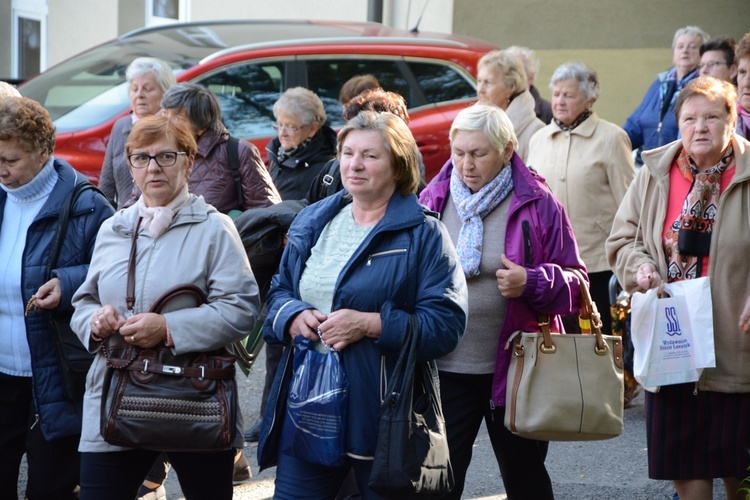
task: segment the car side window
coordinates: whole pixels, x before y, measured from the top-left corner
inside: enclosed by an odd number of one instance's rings
[[[411,96],[408,81],[401,69],[401,58],[385,59],[380,59],[359,55],[348,55],[336,58],[310,59],[306,60],[307,78],[307,87],[317,94],[324,103],[329,125],[335,128],[343,126],[344,122],[341,116],[342,108],[338,101],[340,89],[347,80],[355,75],[372,74],[377,78],[384,89],[401,94],[409,102]]]
[[[422,91],[428,102],[434,104],[444,102],[469,98],[476,99],[476,89],[466,73],[457,68],[447,64],[439,64],[428,62],[420,62],[412,61],[407,64],[417,80]]]
[[[224,123],[234,137],[249,138],[275,135],[272,126],[275,120],[273,113],[273,106],[284,90],[285,74],[285,64],[282,60],[273,62],[237,65],[222,70],[196,82],[205,86],[215,94],[221,106]]]

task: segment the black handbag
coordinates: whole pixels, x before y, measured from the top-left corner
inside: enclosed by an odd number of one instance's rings
[[[369,487],[381,495],[397,498],[428,496],[435,498],[451,491],[455,485],[450,459],[444,418],[441,405],[438,373],[435,361],[416,362],[419,337],[419,328],[417,318],[413,313],[410,317],[404,344],[390,379],[380,411],[378,435]]]
[[[65,398],[74,402],[82,402],[85,391],[85,379],[94,357],[81,342],[70,326],[73,311],[63,311],[55,309],[44,311],[53,339],[61,368],[62,387]],[[85,190],[97,188],[87,180],[76,185],[66,198],[61,207],[54,239],[51,248],[45,275],[45,282],[52,278],[52,270],[56,268],[67,232],[71,210],[79,196]]]
[[[200,452],[226,450],[231,448],[236,432],[238,405],[235,375],[235,357],[225,348],[214,351],[174,355],[171,348],[162,344],[146,349],[129,344],[119,335],[111,335],[102,345],[108,368],[105,376],[101,404],[101,433],[106,442],[114,445],[151,450]],[[174,286],[155,301],[149,312],[159,313],[168,302],[177,297],[185,295],[192,295],[199,305],[206,302],[204,291],[192,284]],[[134,304],[135,246],[138,225],[135,226],[128,273],[128,309]]]

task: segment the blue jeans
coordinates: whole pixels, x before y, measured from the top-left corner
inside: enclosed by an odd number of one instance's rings
[[[276,474],[274,500],[326,500],[335,499],[350,468],[353,470],[359,491],[360,499],[365,500],[378,500],[384,498],[369,489],[368,483],[372,468],[372,461],[348,459],[344,465],[339,467],[328,467],[309,463],[279,452]]]
[[[160,452],[145,450],[128,450],[119,452],[96,453],[86,452],[81,454],[81,483],[80,500],[133,500],[136,496],[139,488]],[[178,478],[184,495],[187,500],[231,500],[233,496],[233,486],[232,479],[235,450],[231,449],[225,451],[200,453],[168,452],[167,455]]]

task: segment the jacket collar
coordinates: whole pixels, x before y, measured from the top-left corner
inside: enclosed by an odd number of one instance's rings
[[[336,132],[328,126],[324,125],[305,147],[298,151],[292,156],[279,163],[278,152],[281,144],[277,136],[267,145],[268,157],[281,166],[289,168],[295,168],[300,164],[306,166],[307,164],[328,161],[336,155]]]
[[[534,98],[528,90],[516,96],[510,103],[505,112],[513,125],[515,130],[516,134],[520,134],[527,128],[529,124],[537,120],[534,110],[535,102]]]
[[[58,175],[58,179],[47,200],[35,217],[34,221],[46,218],[58,218],[61,207],[67,196],[75,185],[86,180],[86,177],[76,171],[64,160],[58,158],[54,158],[53,165]],[[80,211],[93,210],[95,206],[94,202],[89,202],[80,197],[77,206]],[[7,196],[5,192],[0,189],[0,218]]]
[[[680,139],[664,146],[649,151],[645,151],[642,155],[644,165],[655,179],[668,176],[674,159],[680,151],[682,147],[682,143]],[[735,157],[736,168],[734,176],[732,180],[732,184],[746,180],[750,177],[750,142],[735,134],[732,139]]]
[[[208,215],[218,211],[212,206],[207,204],[202,196],[191,195],[189,200],[179,209],[172,222],[165,232],[178,225],[187,224],[199,223],[208,219]],[[116,213],[113,217],[112,229],[116,234],[127,237],[131,236],[134,225],[139,213],[137,203]]]
[[[229,133],[225,130],[221,132],[217,132],[212,130],[206,130],[197,140],[198,151],[197,153],[199,157],[207,158],[211,153],[214,148],[223,143],[228,141]]]
[[[576,135],[587,138],[592,137],[600,121],[598,115],[593,111],[590,116],[576,127],[568,132],[572,135]],[[563,131],[553,120],[547,128],[547,137],[551,137],[563,132]]]
[[[325,226],[344,206],[352,202],[351,197],[343,190],[302,210],[296,218],[288,234],[290,240],[298,236],[310,241],[314,241]],[[401,229],[419,224],[424,221],[426,216],[422,206],[418,203],[414,194],[403,196],[397,191],[392,196],[387,206],[385,215],[375,226],[370,234],[372,235],[382,231]]]

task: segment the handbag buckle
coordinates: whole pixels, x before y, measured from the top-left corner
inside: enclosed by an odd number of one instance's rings
[[[182,372],[182,368],[178,366],[169,366],[167,365],[162,368],[163,373],[167,374],[171,374],[180,375]]]
[[[150,360],[146,359],[144,361],[144,367],[141,371],[141,373],[145,375],[148,374],[148,369],[149,361]]]
[[[549,347],[546,346],[544,342],[542,342],[539,347],[539,348],[542,353],[549,354],[554,354],[556,351],[556,346],[553,344]]]

